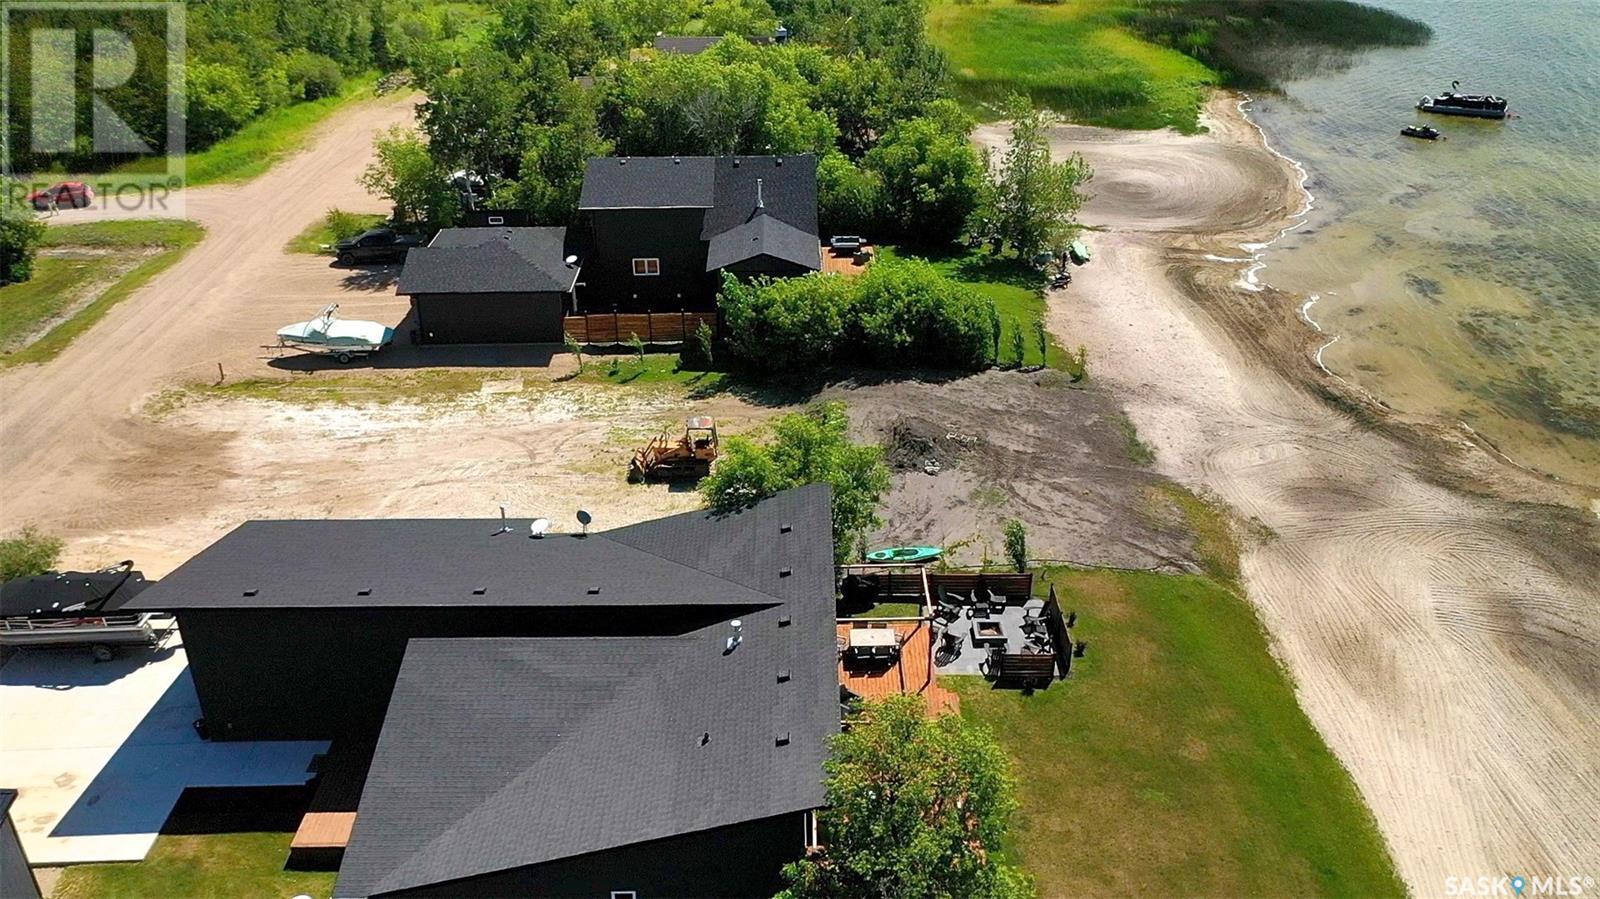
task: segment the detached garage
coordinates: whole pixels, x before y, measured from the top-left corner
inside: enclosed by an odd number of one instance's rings
[[[426,344],[521,343],[562,342],[564,318],[580,269],[567,244],[566,227],[525,227],[521,228],[465,228],[441,230],[427,246],[410,250],[396,292],[410,298],[418,342]]]

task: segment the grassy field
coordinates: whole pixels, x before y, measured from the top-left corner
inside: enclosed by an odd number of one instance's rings
[[[1176,128],[1189,134],[1199,129],[1198,113],[1207,87],[1221,82],[1216,72],[1181,52],[1140,38],[1122,24],[1128,0],[1065,0],[1055,3],[1026,3],[1016,0],[965,2],[938,0],[929,11],[928,26],[933,41],[949,55],[957,93],[982,117],[995,117],[1000,102],[1013,92],[1025,93],[1039,106],[1050,108],[1085,123],[1126,128]]]
[[[1046,572],[1067,609],[1080,614],[1074,633],[1090,647],[1070,678],[1034,694],[992,689],[981,678],[944,678],[961,696],[962,715],[990,726],[1016,760],[1022,806],[1013,831],[1012,853],[1038,881],[1040,895],[1273,896],[1400,896],[1405,892],[1373,822],[1352,783],[1299,708],[1290,681],[1273,657],[1253,610],[1238,594],[1207,577],[1061,569]]]
[[[63,872],[51,899],[219,899],[223,897],[251,897],[255,899],[284,899],[303,894],[321,898],[331,895],[335,873],[283,871],[292,834],[269,832],[205,835],[160,835],[146,860],[136,863],[74,865]]]
[[[921,607],[919,603],[913,602],[880,602],[867,609],[853,613],[848,617],[869,619],[878,618],[917,617],[921,616]]]
[[[77,336],[99,321],[117,303],[171,265],[204,236],[204,228],[192,222],[168,220],[137,220],[65,226],[47,230],[44,247],[67,252],[76,247],[95,252],[77,256],[40,256],[33,280],[0,288],[0,346],[21,338],[63,313],[70,303],[82,296],[77,292],[113,277],[119,269],[123,273],[106,284],[98,296],[33,342],[0,356],[0,367],[48,360],[60,352]],[[142,258],[131,268],[126,264],[130,255]],[[117,249],[127,250],[118,258]]]
[[[642,364],[634,353],[625,349],[614,349],[602,354],[584,353],[584,371],[574,376],[579,381],[644,387],[658,385],[681,387],[695,393],[714,393],[723,386],[729,376],[725,372],[688,370],[680,367],[677,353],[646,352]]]

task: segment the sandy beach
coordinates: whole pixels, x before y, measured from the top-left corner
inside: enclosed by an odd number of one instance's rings
[[[1080,152],[1095,166],[1094,197],[1082,213],[1096,258],[1051,299],[1050,324],[1065,344],[1089,346],[1091,378],[1114,382],[1142,437],[1155,447],[1160,471],[1264,524],[1268,535],[1249,544],[1242,561],[1247,587],[1309,715],[1362,790],[1414,895],[1442,895],[1448,878],[1510,872],[1544,876],[1592,876],[1600,865],[1600,669],[1594,648],[1600,637],[1600,531],[1587,497],[1515,469],[1447,424],[1401,419],[1316,366],[1319,335],[1299,313],[1305,301],[1247,281],[1253,250],[1295,224],[1309,199],[1294,163],[1269,151],[1233,96],[1219,95],[1208,107],[1209,134],[1197,137],[1060,126],[1052,135],[1057,153]],[[977,138],[998,146],[1004,129],[986,125]]]

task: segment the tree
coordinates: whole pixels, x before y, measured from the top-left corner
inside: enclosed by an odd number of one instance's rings
[[[954,714],[928,719],[921,696],[895,696],[866,705],[850,717],[850,728],[832,738],[831,754],[825,765],[827,802],[819,817],[824,844],[820,854],[786,866],[784,874],[789,886],[778,899],[844,899],[848,897],[881,897],[885,899],[1017,899],[1033,895],[1032,884],[1020,870],[1002,860],[1006,832],[1017,805],[1014,779],[1007,755],[987,730]]]
[[[527,125],[523,135],[523,152],[515,179],[505,181],[496,186],[493,202],[496,208],[516,208],[527,211],[531,223],[537,225],[565,225],[575,217],[586,165],[590,158],[608,155],[610,147],[594,134],[592,123],[569,122],[556,125]]]
[[[774,441],[764,446],[737,437],[726,440],[715,468],[699,487],[710,509],[722,512],[737,511],[787,488],[826,482],[832,486],[832,518],[835,558],[841,562],[848,560],[854,537],[881,524],[876,512],[879,499],[890,483],[880,446],[853,444],[848,437],[849,424],[842,402],[820,404],[774,420]]]
[[[1042,317],[1033,320],[1034,335],[1036,344],[1039,351],[1041,367],[1047,367],[1049,362],[1049,334]]]
[[[985,168],[981,157],[968,140],[973,122],[952,100],[934,102],[927,115],[893,125],[863,160],[864,166],[878,174],[882,184],[882,224],[885,230],[892,230],[933,246],[953,241],[963,232],[984,193]]]
[[[430,156],[429,147],[415,131],[395,125],[381,134],[374,142],[376,161],[369,165],[361,177],[361,185],[371,192],[387,198],[394,206],[396,221],[444,228],[454,223],[459,214],[459,198],[446,170]]]
[[[1028,553],[1026,530],[1024,524],[1018,519],[1012,518],[1005,521],[1002,530],[1006,554],[1011,563],[1017,572],[1023,572],[1027,571]]]
[[[818,200],[818,222],[822,234],[854,234],[871,233],[881,220],[881,183],[876,173],[858,168],[843,153],[831,152],[819,158],[817,172]]]
[[[1092,176],[1092,169],[1079,153],[1059,162],[1052,161],[1042,113],[1032,107],[1025,97],[1017,95],[1007,103],[1007,114],[1012,120],[1011,134],[998,171],[993,172],[992,210],[988,211],[989,236],[997,250],[1007,243],[1021,258],[1029,258],[1062,243],[1062,237],[1077,229],[1076,213],[1087,198],[1080,189]]]
[[[247,73],[233,66],[201,62],[189,64],[186,71],[187,133],[197,147],[206,147],[234,133],[254,116],[262,104],[252,87]]]
[[[0,285],[23,282],[31,278],[37,250],[47,228],[22,196],[22,184],[7,180],[0,182]]]
[[[303,99],[309,101],[338,95],[343,86],[343,73],[337,61],[325,55],[303,51],[294,54],[290,57],[285,68],[287,77],[295,92]]]
[[[25,577],[46,573],[54,568],[64,547],[63,541],[58,538],[42,534],[33,525],[27,525],[15,534],[0,541],[0,583],[18,577]]]

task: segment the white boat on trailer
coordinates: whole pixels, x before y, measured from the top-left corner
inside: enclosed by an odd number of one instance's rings
[[[283,327],[276,332],[280,345],[335,356],[340,363],[347,363],[357,356],[376,352],[393,341],[394,329],[373,321],[347,320],[338,317],[338,304],[328,304],[315,318]]]

